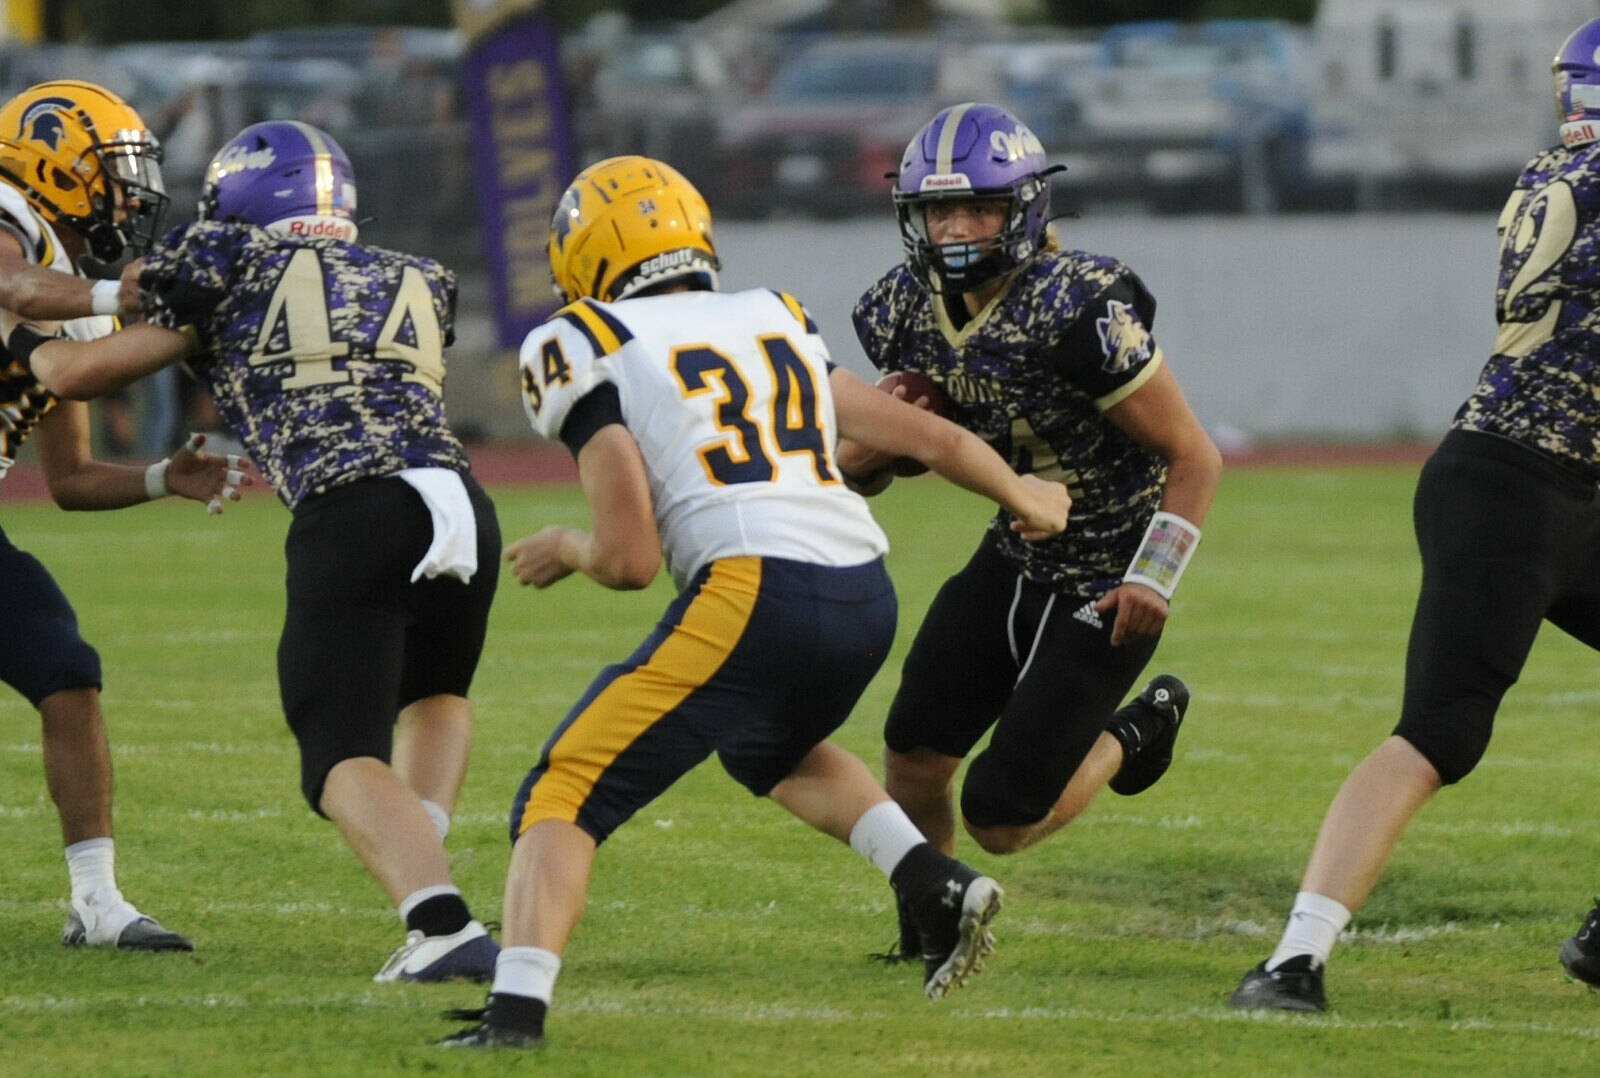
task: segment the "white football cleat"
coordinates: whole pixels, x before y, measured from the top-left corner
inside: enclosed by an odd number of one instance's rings
[[[154,919],[141,913],[115,889],[106,889],[93,893],[85,898],[73,898],[62,934],[62,945],[109,947],[124,950],[157,951],[179,950],[190,951],[194,950],[192,940],[166,929]]]
[[[492,981],[499,948],[480,921],[472,920],[457,933],[429,937],[417,929],[410,932],[405,943],[394,952],[373,979],[376,983],[407,982],[440,982],[456,980]]]

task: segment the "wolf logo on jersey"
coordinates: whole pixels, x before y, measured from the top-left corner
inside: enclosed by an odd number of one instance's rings
[[[882,555],[888,545],[862,499],[843,485],[833,458],[837,436],[826,348],[813,321],[794,297],[761,289],[737,293],[698,292],[603,303],[588,299],[569,305],[529,336],[520,352],[525,404],[536,431],[558,439],[577,405],[607,385],[615,392],[619,419],[639,445],[645,460],[669,569],[680,587],[710,560],[743,555],[781,557],[827,566],[859,565]]]
[[[437,467],[466,472],[465,450],[446,424],[441,390],[445,372],[443,348],[453,340],[455,276],[431,259],[336,240],[278,236],[248,224],[200,221],[168,234],[149,255],[140,283],[153,297],[152,324],[194,332],[202,349],[194,371],[213,394],[225,423],[241,436],[257,466],[290,509],[306,497],[364,477],[386,475],[407,468]]]
[[[904,265],[896,267],[867,290],[854,309],[854,325],[866,355],[880,370],[913,369],[935,378],[961,412],[961,423],[985,439],[1019,471],[1065,482],[1074,499],[1072,525],[1058,536],[1036,544],[1020,541],[1003,509],[989,525],[989,538],[1030,580],[1081,593],[1100,593],[1118,584],[1162,495],[1166,476],[1165,461],[1104,422],[1100,414],[1143,386],[1164,360],[1149,332],[1156,302],[1133,272],[1112,258],[1071,250],[1047,252],[1020,270],[989,305],[961,329],[955,328],[941,299],[919,283]]]
[[[1569,147],[1557,146],[1534,157],[1524,169],[1499,219],[1502,242],[1496,304],[1499,335],[1474,391],[1457,412],[1453,427],[1497,434],[1544,451],[1600,482],[1600,311],[1592,300],[1600,267],[1600,143],[1588,142]]]

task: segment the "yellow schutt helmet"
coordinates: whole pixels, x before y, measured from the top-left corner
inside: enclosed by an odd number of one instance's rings
[[[547,250],[555,289],[566,303],[587,297],[607,302],[623,299],[655,286],[683,280],[700,289],[716,290],[719,263],[712,241],[711,216],[707,204],[695,187],[670,165],[642,156],[623,156],[603,160],[583,170],[562,195],[553,219]]]
[[[106,261],[116,260],[127,250],[143,254],[155,238],[168,201],[160,172],[161,148],[137,112],[109,90],[88,82],[61,80],[33,85],[0,107],[0,174],[19,188],[33,208],[49,222],[67,226],[85,238],[94,257]],[[118,189],[124,218],[118,221]]]

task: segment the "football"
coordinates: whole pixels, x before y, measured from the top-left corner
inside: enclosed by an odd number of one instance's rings
[[[904,388],[902,399],[913,404],[926,397],[928,410],[947,419],[951,417],[952,409],[949,400],[937,383],[926,375],[913,371],[902,371],[888,373],[875,384],[879,390],[893,394],[897,388]],[[895,475],[904,477],[922,474],[928,470],[925,465],[911,457],[902,457],[893,462],[890,466]]]

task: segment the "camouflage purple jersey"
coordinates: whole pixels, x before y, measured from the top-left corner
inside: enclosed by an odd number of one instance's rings
[[[1536,156],[1525,167],[1498,221],[1502,242],[1496,298],[1497,338],[1492,356],[1483,369],[1475,389],[1456,414],[1453,427],[1498,434],[1548,454],[1600,482],[1600,142],[1571,148],[1555,147]]]
[[[1102,414],[1144,384],[1164,360],[1149,332],[1156,302],[1135,274],[1114,259],[1071,250],[1047,252],[1018,272],[992,303],[958,329],[944,305],[901,264],[867,290],[853,311],[856,331],[867,356],[881,371],[918,370],[938,382],[956,408],[955,419],[991,444],[1019,472],[1066,483],[1074,499],[1071,524],[1060,536],[1038,543],[1025,543],[1009,530],[1010,514],[1002,509],[990,524],[985,539],[1029,579],[1078,595],[1098,595],[1119,583],[1163,494],[1166,462],[1115,427]]]
[[[196,334],[200,348],[190,367],[214,397],[224,422],[237,434],[279,497],[292,509],[305,498],[355,480],[422,466],[469,470],[462,446],[447,426],[442,398],[445,347],[452,339],[456,280],[450,272],[429,259],[335,240],[281,237],[247,224],[199,222],[172,231],[149,253],[140,284],[152,297],[145,313],[153,324]]]

